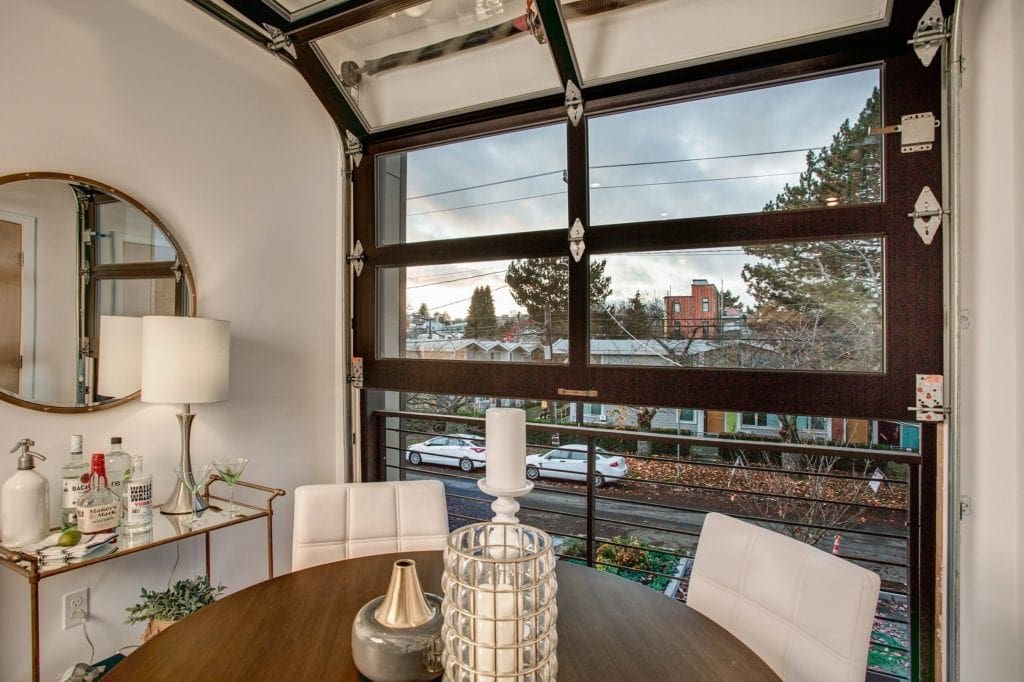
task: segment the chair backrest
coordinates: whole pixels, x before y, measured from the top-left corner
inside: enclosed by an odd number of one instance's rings
[[[371,483],[306,485],[298,487],[295,492],[292,556],[292,570],[354,557],[408,551],[442,550],[449,532],[444,487],[438,480],[418,480]]]
[[[787,536],[719,514],[707,514],[693,564],[686,603],[715,621],[750,647],[785,681],[843,682],[864,682],[869,642],[880,585],[879,575]]]

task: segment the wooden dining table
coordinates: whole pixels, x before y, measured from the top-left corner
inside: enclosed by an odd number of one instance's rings
[[[191,615],[151,639],[114,667],[104,679],[111,682],[143,680],[147,682],[197,680],[362,680],[352,660],[350,638],[353,619],[362,605],[386,591],[394,562],[401,558],[414,559],[424,590],[441,595],[442,552],[411,552],[351,559],[305,569],[258,584],[225,597]],[[608,573],[563,561],[557,567],[558,682],[593,682],[606,680],[730,682],[779,681],[778,676],[743,643],[702,614],[659,592]]]

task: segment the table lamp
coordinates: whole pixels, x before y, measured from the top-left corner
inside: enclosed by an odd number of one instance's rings
[[[224,401],[228,396],[228,379],[230,324],[226,321],[192,317],[144,316],[142,325],[141,401],[149,403],[182,404],[182,412],[177,415],[181,432],[180,467],[191,477],[190,446],[190,430],[195,414],[191,412],[191,404]],[[159,509],[163,514],[182,514],[206,508],[206,503],[197,495],[191,494],[179,480],[170,497]]]
[[[99,355],[97,385],[97,394],[115,399],[128,396],[140,390],[142,317],[101,315],[99,326]]]

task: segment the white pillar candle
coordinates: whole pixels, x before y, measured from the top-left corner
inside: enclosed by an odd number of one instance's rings
[[[525,411],[514,408],[489,408],[486,413],[486,482],[488,487],[498,490],[518,490],[526,484],[525,471],[526,443]]]
[[[521,609],[521,601],[510,585],[483,583],[476,595],[476,617],[474,639],[476,645],[476,663],[478,672],[496,675],[497,679],[513,679],[518,671],[518,645],[520,644],[518,615]]]

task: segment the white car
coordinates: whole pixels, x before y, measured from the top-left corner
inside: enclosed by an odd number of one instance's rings
[[[470,434],[438,435],[421,443],[409,445],[406,459],[410,464],[431,463],[449,466],[458,466],[463,472],[470,472],[475,468],[484,467],[486,458],[485,441],[483,437]]]
[[[527,455],[526,460],[526,474],[528,479],[535,480],[541,477],[570,480],[585,481],[587,472],[587,446],[583,444],[569,444],[541,454]],[[628,471],[626,460],[621,456],[598,447],[595,450],[596,456],[594,482],[595,487],[601,487],[607,482],[624,478]]]

